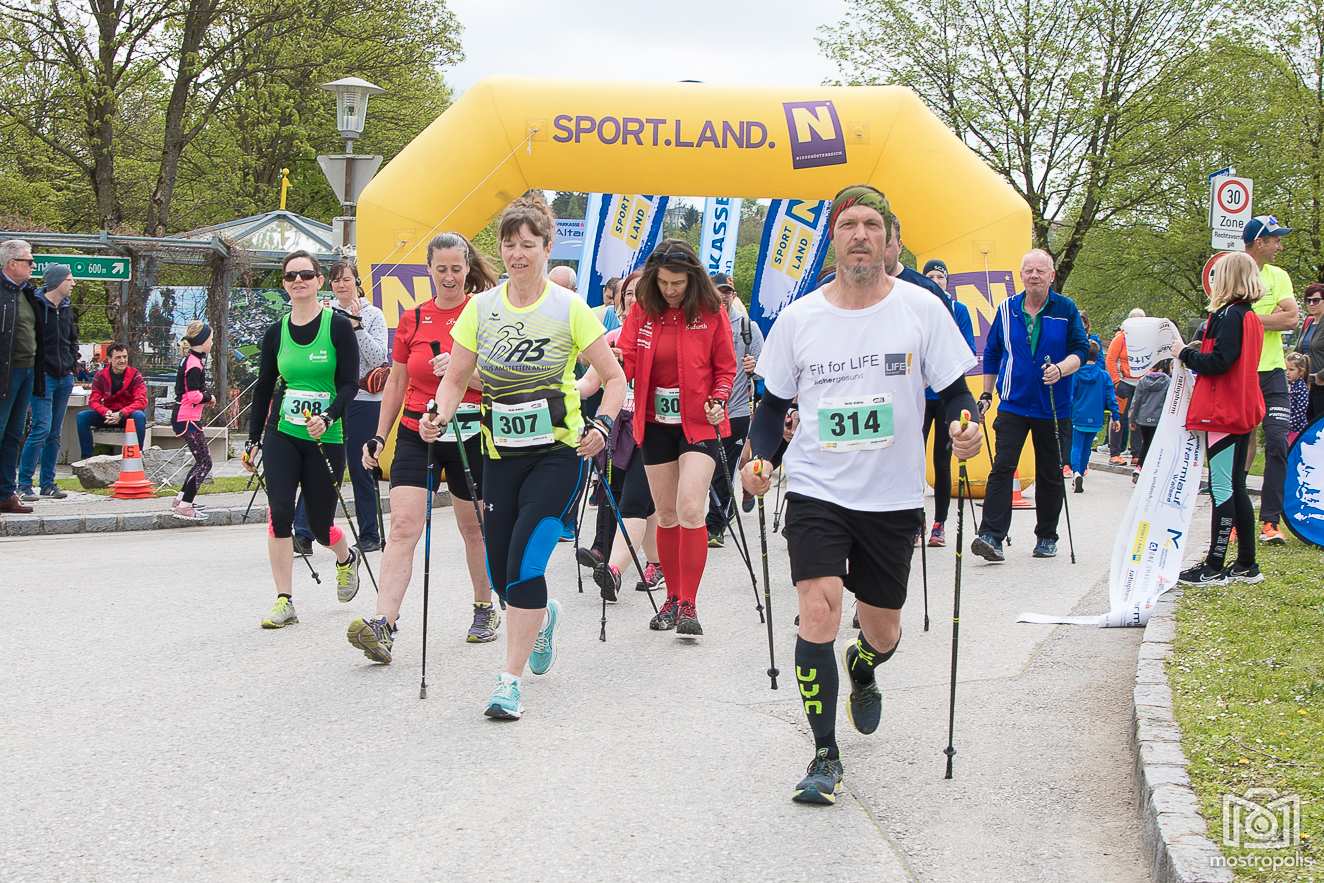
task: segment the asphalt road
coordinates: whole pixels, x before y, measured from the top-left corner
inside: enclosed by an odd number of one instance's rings
[[[1079,562],[1045,561],[1031,559],[1033,512],[1016,513],[1008,564],[993,566],[967,555],[962,603],[955,779],[944,781],[953,565],[952,546],[929,553],[930,632],[924,633],[920,562],[916,553],[901,649],[879,673],[886,703],[883,726],[870,738],[854,733],[839,705],[846,792],[834,808],[802,807],[788,799],[813,750],[793,680],[794,606],[783,539],[770,536],[780,690],[768,689],[766,632],[756,617],[748,572],[733,545],[712,553],[698,603],[706,635],[697,645],[647,630],[648,599],[632,591],[608,611],[608,642],[598,641],[601,606],[586,572],[586,595],[577,595],[569,545],[558,548],[548,578],[564,609],[557,664],[548,676],[526,678],[524,720],[502,725],[481,716],[503,658],[503,643],[467,645],[468,590],[450,509],[437,510],[434,529],[428,699],[419,701],[422,545],[391,667],[370,665],[343,637],[349,619],[372,611],[371,585],[347,606],[335,600],[330,553],[318,550],[321,587],[296,569],[297,625],[274,633],[257,627],[273,599],[262,525],[1,540],[10,651],[0,683],[0,878],[19,880],[643,879],[815,880],[1147,880],[1132,795],[1129,700],[1140,632],[1014,623],[1018,612],[1102,612],[1106,606],[1107,555],[1131,485],[1125,478],[1094,473],[1086,494],[1071,497]]]

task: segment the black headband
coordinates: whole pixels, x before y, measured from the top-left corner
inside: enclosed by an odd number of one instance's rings
[[[185,336],[184,340],[194,347],[202,346],[211,336],[212,330],[209,325],[204,324],[201,330],[192,336]]]

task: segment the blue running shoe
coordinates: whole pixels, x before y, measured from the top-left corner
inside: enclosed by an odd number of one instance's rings
[[[520,679],[503,672],[499,675],[498,684],[491,697],[488,706],[484,712],[487,717],[500,720],[517,720],[521,718],[523,711],[521,700],[521,686]]]
[[[545,626],[540,631],[535,641],[529,661],[529,667],[532,673],[539,675],[546,674],[554,664],[555,658],[555,631],[558,623],[560,606],[559,601],[553,599],[548,602]]]

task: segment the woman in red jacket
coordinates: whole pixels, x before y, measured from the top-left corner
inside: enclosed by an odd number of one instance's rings
[[[652,630],[676,630],[678,635],[696,637],[703,634],[694,605],[707,558],[707,496],[716,464],[712,446],[731,431],[724,411],[736,370],[733,340],[726,310],[690,244],[680,240],[664,240],[648,259],[636,289],[637,300],[627,317],[618,340],[626,377],[634,383],[636,406],[633,421],[634,436],[642,451],[646,474],[658,517],[657,544],[667,588],[667,601],[650,623]]]
[[[1180,573],[1179,583],[1225,585],[1229,580],[1255,584],[1264,580],[1255,560],[1254,510],[1246,488],[1246,463],[1251,434],[1264,418],[1266,409],[1257,374],[1264,337],[1263,326],[1250,306],[1264,294],[1257,263],[1245,253],[1232,253],[1221,261],[1214,283],[1210,306],[1211,314],[1200,337],[1182,349],[1177,357],[1197,375],[1185,423],[1188,430],[1206,432],[1206,452],[1213,503],[1211,543],[1206,560]],[[1239,538],[1237,561],[1229,567],[1224,567],[1231,531],[1235,527]]]

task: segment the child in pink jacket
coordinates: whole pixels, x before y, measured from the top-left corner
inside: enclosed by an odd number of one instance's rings
[[[182,437],[195,459],[195,465],[187,477],[172,510],[174,516],[191,521],[205,521],[206,515],[194,502],[198,489],[213,467],[202,422],[203,405],[215,400],[205,389],[205,361],[214,343],[209,325],[196,320],[189,324],[180,345],[183,358],[177,371],[175,388],[176,402],[171,425],[177,437]]]

